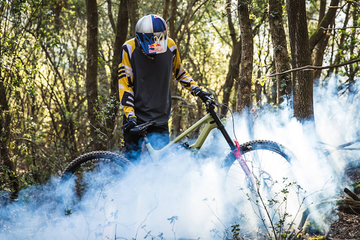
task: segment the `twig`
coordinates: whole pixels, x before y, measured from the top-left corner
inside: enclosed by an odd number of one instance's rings
[[[156,205],[153,209],[148,212],[145,218],[138,227],[137,232],[136,230],[135,238],[133,239],[137,239],[137,236],[140,228],[147,219],[147,218],[150,214],[151,213],[158,207],[158,202],[156,198],[156,196],[154,196],[154,197],[156,201]]]
[[[223,226],[224,227],[226,228],[225,224],[221,221],[221,220],[216,214],[206,201],[208,200],[206,199],[203,200],[203,201],[209,209],[211,212],[216,218]]]
[[[191,102],[186,101],[186,99],[179,96],[171,96],[171,99],[176,100],[183,101],[181,102],[185,103],[186,107],[193,107],[194,109],[195,105],[190,103]]]
[[[320,27],[320,29],[327,30],[342,30],[356,28],[360,28],[360,26],[353,26],[351,27],[347,27],[333,28],[328,28]]]
[[[360,201],[360,199],[357,195],[347,188],[345,188],[344,191],[347,195],[349,195],[352,199],[356,201]]]
[[[283,72],[271,74],[269,75],[264,76],[266,77],[271,77],[279,75],[281,75],[297,71],[304,70],[309,70],[322,69],[333,68],[340,67],[346,65],[352,64],[353,63],[360,62],[360,59],[355,59],[344,63],[332,65],[326,66],[313,66],[309,65],[293,69],[288,70]]]

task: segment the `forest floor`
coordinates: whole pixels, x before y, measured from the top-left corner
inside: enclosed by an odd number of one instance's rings
[[[335,215],[336,219],[330,223],[330,229],[324,234],[306,234],[303,238],[314,239],[360,239],[360,203],[359,199],[355,200],[348,195],[344,193],[337,197],[340,199],[349,201],[354,204],[344,206],[340,206],[336,209],[331,211],[331,214]],[[345,175],[350,179],[350,183],[357,183],[357,187],[353,188],[354,193],[360,198],[360,187],[359,189],[360,181],[360,164],[357,164],[357,166],[346,170]]]
[[[345,211],[337,210],[338,217],[340,217],[336,221],[332,223],[329,231],[326,237],[330,239],[360,239],[360,212],[358,208],[353,208],[349,211]],[[358,166],[354,168],[348,169],[345,173],[349,178],[351,182],[356,183],[360,183],[360,167],[358,163]],[[359,198],[360,190],[357,188],[355,192]],[[341,198],[345,198],[352,199],[344,194]]]

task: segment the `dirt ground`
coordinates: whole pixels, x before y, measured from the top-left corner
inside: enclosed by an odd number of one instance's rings
[[[334,210],[334,213],[338,215],[338,219],[331,223],[329,231],[323,237],[326,239],[360,239],[360,213],[354,211],[350,207],[350,210],[353,214],[343,212],[340,209]],[[352,167],[346,170],[345,173],[349,178],[351,183],[360,182],[360,163],[356,167]],[[352,189],[357,196],[360,197],[360,187]],[[353,199],[348,196],[345,192],[344,195],[338,197],[340,198],[345,199]]]

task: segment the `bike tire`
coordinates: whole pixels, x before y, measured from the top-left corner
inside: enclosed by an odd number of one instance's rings
[[[88,153],[82,155],[78,157],[69,164],[68,165],[65,169],[62,174],[62,178],[63,178],[68,174],[73,174],[77,171],[85,164],[91,162],[95,162],[99,161],[108,162],[114,163],[120,166],[129,166],[131,165],[130,161],[123,157],[115,153],[107,151],[96,151]]]
[[[89,190],[96,191],[93,186],[94,178],[101,179],[101,183],[96,186],[100,189],[106,185],[115,181],[114,176],[116,176],[117,180],[125,175],[128,168],[132,166],[131,162],[125,158],[115,153],[107,151],[96,151],[84,154],[78,157],[74,161],[70,162],[63,172],[60,181],[60,186],[66,191],[61,191],[59,194],[60,201],[63,203],[65,215],[69,215],[81,206],[80,202],[83,197]]]
[[[287,162],[291,163],[291,159],[296,159],[293,153],[288,149],[284,146],[276,142],[267,140],[253,140],[255,141],[251,141],[241,144],[240,147],[242,151],[242,155],[256,150],[267,150],[278,154],[284,158]],[[229,155],[225,158],[224,163],[224,167],[227,168],[231,166],[236,160],[236,159],[233,153],[229,153]]]

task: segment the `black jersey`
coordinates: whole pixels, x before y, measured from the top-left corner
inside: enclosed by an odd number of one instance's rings
[[[141,48],[136,46],[135,39],[128,40],[122,47],[122,52],[118,71],[119,85],[119,93],[122,106],[126,117],[135,116],[142,122],[146,122],[152,120],[161,125],[167,123],[170,117],[171,105],[171,100],[170,83],[173,73],[178,81],[187,89],[191,91],[198,87],[186,70],[182,66],[178,50],[176,45],[173,40],[169,38],[167,52],[151,56],[145,55],[141,50]]]

